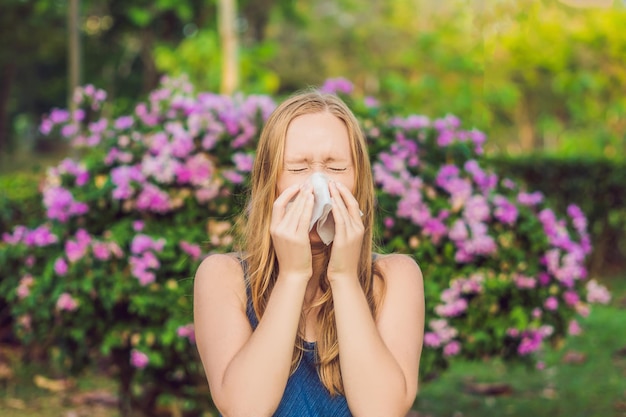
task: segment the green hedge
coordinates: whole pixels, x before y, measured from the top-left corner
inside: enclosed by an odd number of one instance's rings
[[[30,226],[40,223],[45,217],[45,215],[39,191],[39,184],[45,175],[35,173],[25,172],[16,172],[18,173],[4,174],[0,176],[0,231],[9,231],[16,225],[20,224]]]
[[[594,250],[589,260],[590,273],[595,274],[610,274],[626,269],[626,163],[605,159],[577,157],[568,158],[539,155],[530,155],[523,157],[501,157],[491,158],[490,162],[500,175],[508,175],[526,183],[529,189],[542,191],[554,208],[560,211],[565,209],[567,205],[573,203],[579,205],[587,217]]]

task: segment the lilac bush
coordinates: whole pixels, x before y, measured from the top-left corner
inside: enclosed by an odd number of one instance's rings
[[[608,291],[594,280],[588,280],[585,261],[591,247],[585,216],[577,206],[571,205],[562,219],[546,203],[542,194],[530,191],[508,178],[501,178],[481,163],[485,134],[475,130],[462,130],[458,119],[452,116],[431,120],[421,115],[401,118],[391,118],[383,131],[379,123],[370,138],[376,143],[382,135],[392,139],[375,155],[373,167],[376,182],[381,188],[379,200],[384,219],[383,238],[390,249],[414,253],[424,272],[428,310],[426,326],[423,368],[427,374],[447,365],[451,357],[459,355],[468,358],[498,356],[531,364],[535,362],[546,341],[555,344],[564,337],[582,332],[577,319],[588,315],[592,303],[606,303],[611,299]]]
[[[167,79],[129,114],[113,118],[106,115],[106,93],[90,85],[79,90],[74,97],[79,108],[74,113],[54,108],[42,121],[41,132],[72,142],[77,156],[50,168],[40,190],[47,218],[36,228],[21,226],[3,234],[0,246],[1,289],[15,318],[15,331],[25,345],[58,351],[59,363],[76,372],[99,356],[109,358],[118,370],[123,406],[137,406],[150,411],[164,394],[189,395],[189,388],[204,386],[200,362],[195,352],[192,318],[192,276],[198,264],[206,253],[232,251],[234,222],[243,210],[243,198],[260,128],[276,104],[269,96],[225,96],[195,92],[185,79]],[[434,120],[418,115],[399,117],[372,97],[356,98],[350,81],[333,78],[321,90],[341,95],[355,110],[369,139],[378,196],[381,249],[413,254],[424,271],[427,312],[422,375],[438,371],[457,355],[469,358],[499,355],[511,360],[532,361],[544,344],[583,331],[576,319],[589,313],[591,304],[608,302],[610,296],[604,287],[587,277],[584,261],[591,249],[584,214],[573,205],[562,218],[550,209],[542,195],[488,170],[481,157],[486,135],[476,130],[462,130],[460,120],[452,116]]]

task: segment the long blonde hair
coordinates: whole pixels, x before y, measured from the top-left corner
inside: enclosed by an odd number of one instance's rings
[[[282,170],[286,132],[291,121],[300,115],[328,112],[340,119],[347,126],[356,182],[354,195],[363,213],[363,220],[365,229],[358,270],[358,276],[372,315],[376,317],[377,305],[374,295],[374,275],[381,276],[372,263],[374,206],[374,191],[372,174],[366,142],[357,120],[344,102],[336,96],[315,91],[308,91],[291,97],[278,106],[268,119],[261,134],[251,176],[251,191],[248,204],[248,217],[244,228],[242,247],[248,268],[248,276],[253,307],[257,317],[262,318],[279,271],[279,267],[270,234],[270,225],[273,203],[277,196],[277,181]],[[319,326],[317,345],[318,373],[323,384],[332,395],[344,393],[339,363],[339,351],[332,295],[326,273],[319,282],[323,295],[313,307],[319,306],[318,320]],[[300,322],[292,360],[292,373],[297,368],[304,350],[304,314]],[[330,252],[330,245],[327,250],[326,266]]]

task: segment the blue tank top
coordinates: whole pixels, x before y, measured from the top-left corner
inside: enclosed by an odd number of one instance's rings
[[[352,417],[345,396],[339,395],[331,396],[322,383],[317,372],[316,363],[315,343],[305,341],[303,356],[296,370],[289,378],[280,403],[273,417]],[[254,330],[258,325],[258,320],[254,311],[251,298],[250,288],[248,284],[246,264],[242,262],[246,282],[247,302],[247,317]]]

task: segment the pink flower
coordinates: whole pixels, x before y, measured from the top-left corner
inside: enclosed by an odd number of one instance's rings
[[[520,274],[519,274],[515,276],[514,281],[516,286],[520,289],[531,289],[535,288],[536,284],[536,279],[531,277],[527,277]]]
[[[199,245],[190,243],[185,241],[180,241],[179,245],[182,250],[188,254],[195,260],[199,259],[202,253],[202,251]]]
[[[601,285],[595,280],[590,280],[587,284],[586,288],[587,290],[587,300],[589,303],[593,303],[608,304],[611,299],[611,295],[606,287]]]
[[[70,263],[74,263],[81,259],[86,253],[87,245],[84,244],[77,241],[72,240],[68,240],[65,244],[65,252],[66,256]]]
[[[426,332],[424,335],[424,345],[428,347],[436,348],[440,346],[441,342],[439,337],[436,333],[430,332]]]
[[[78,303],[69,293],[65,292],[60,295],[57,301],[56,306],[58,310],[63,311],[63,310],[68,311],[73,311],[78,307]]]
[[[94,256],[96,259],[104,261],[109,259],[110,255],[109,248],[107,244],[102,242],[97,242],[93,244],[92,248]]]
[[[348,95],[352,93],[354,89],[353,84],[348,80],[339,76],[338,78],[330,78],[326,80],[320,89],[320,91],[324,93],[335,94],[339,93]]]
[[[543,194],[540,192],[536,192],[530,193],[520,192],[518,195],[518,202],[523,205],[528,206],[533,206],[538,204],[542,202],[543,200]]]
[[[548,310],[554,311],[555,310],[558,308],[558,301],[555,297],[551,296],[547,298],[544,303],[544,307]]]
[[[139,232],[143,230],[144,226],[144,222],[140,220],[136,220],[138,221],[134,221],[132,225],[134,231]]]
[[[191,343],[195,343],[195,332],[193,323],[191,323],[184,326],[181,326],[177,328],[177,335],[180,337],[184,338],[188,338]]]
[[[579,301],[579,297],[577,293],[573,291],[569,290],[571,291],[566,291],[563,295],[563,297],[567,305],[572,306],[576,305]]]
[[[448,357],[457,355],[460,351],[461,350],[461,346],[459,342],[455,340],[454,340],[445,345],[443,351],[444,356]]]
[[[130,362],[133,367],[140,369],[144,368],[149,364],[149,360],[148,356],[144,353],[136,349],[132,349],[131,353]]]
[[[171,206],[168,193],[154,185],[146,182],[143,189],[137,197],[136,206],[139,210],[144,210],[159,213],[164,213],[170,210]]]
[[[568,325],[568,334],[574,336],[580,335],[582,333],[582,329],[579,324],[576,320],[571,320]]]
[[[20,282],[16,291],[19,299],[22,299],[26,297],[30,294],[30,289],[34,283],[34,279],[33,279],[32,275],[28,274],[21,278]]]
[[[68,267],[67,263],[63,257],[59,257],[55,262],[54,266],[54,270],[56,274],[60,276],[64,276],[67,272],[68,271]]]
[[[253,155],[242,153],[244,152],[238,152],[232,155],[232,159],[235,164],[237,170],[244,172],[250,172],[252,169],[254,159]]]

